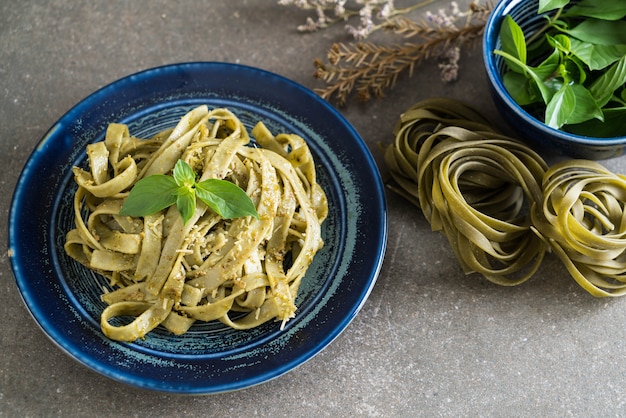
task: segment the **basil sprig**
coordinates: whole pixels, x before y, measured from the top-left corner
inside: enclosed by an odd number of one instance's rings
[[[625,0],[584,0],[574,3],[568,0],[540,0],[538,13],[555,11],[540,31],[526,38],[520,26],[508,15],[504,18],[500,31],[501,49],[493,51],[504,58],[507,68],[503,78],[503,83],[515,101],[552,127],[584,135],[599,137],[619,136],[626,134],[623,121],[626,116],[626,43],[626,4]]]
[[[153,214],[175,204],[185,223],[191,218],[196,208],[196,197],[219,215],[226,219],[230,219],[248,216],[252,216],[258,219],[258,214],[254,205],[250,198],[240,187],[228,181],[219,179],[208,179],[197,183],[196,174],[190,166],[182,160],[178,160],[173,170],[173,176],[158,174],[151,175],[140,180],[135,184],[124,202],[119,214],[125,216],[140,217]]]

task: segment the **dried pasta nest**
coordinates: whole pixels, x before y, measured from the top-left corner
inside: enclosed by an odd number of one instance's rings
[[[533,222],[546,238],[573,278],[586,290],[595,296],[620,296],[626,294],[626,176],[613,173],[596,162],[584,160],[572,160],[554,165],[546,174],[543,182],[544,198],[542,205],[532,212]]]
[[[417,104],[404,114],[395,131],[396,143],[386,151],[386,159],[392,175],[404,194],[418,204],[434,231],[442,231],[448,239],[458,259],[466,273],[478,272],[494,283],[502,285],[515,285],[525,281],[536,271],[542,261],[547,245],[531,228],[529,207],[540,204],[542,199],[541,182],[547,166],[540,156],[520,142],[495,132],[484,117],[462,103],[441,99],[431,99]]]
[[[522,142],[497,132],[485,117],[464,103],[455,100],[435,98],[419,102],[402,114],[394,130],[395,140],[385,151],[385,161],[391,177],[388,186],[420,208],[433,230],[444,233],[465,273],[479,273],[492,282],[506,286],[517,285],[529,279],[538,269],[547,251],[554,251],[577,282],[593,296],[619,296],[626,293],[626,177],[612,173],[597,162],[582,160],[568,160],[550,167],[538,154]]]

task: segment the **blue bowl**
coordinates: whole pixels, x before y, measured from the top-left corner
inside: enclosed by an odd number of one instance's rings
[[[521,137],[542,147],[557,151],[567,156],[597,160],[612,158],[622,155],[626,141],[626,136],[602,138],[578,135],[552,128],[548,126],[530,114],[515,102],[506,89],[502,80],[502,76],[506,67],[502,57],[492,52],[497,49],[501,49],[499,38],[500,27],[505,16],[510,15],[520,26],[527,38],[545,23],[545,18],[537,13],[539,0],[501,0],[492,11],[486,25],[483,41],[483,57],[491,93],[497,108],[506,122],[519,133]]]

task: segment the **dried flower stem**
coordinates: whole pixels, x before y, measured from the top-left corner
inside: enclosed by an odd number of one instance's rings
[[[300,25],[296,28],[302,32],[312,32],[320,30],[342,21],[346,22],[355,17],[359,17],[359,24],[355,26],[346,23],[345,29],[356,39],[361,40],[366,38],[372,33],[382,28],[382,24],[377,24],[376,21],[384,21],[396,16],[409,13],[434,2],[436,0],[424,0],[408,7],[397,9],[394,4],[394,0],[357,0],[356,4],[348,5],[348,0],[278,0],[278,4],[285,6],[293,6],[305,10],[315,10],[316,18],[308,17],[305,24]]]
[[[471,43],[482,36],[486,19],[491,9],[490,6],[482,6],[472,3],[468,11],[461,13],[456,9],[451,17],[442,11],[437,15],[427,14],[430,24],[424,20],[415,21],[402,16],[385,22],[384,28],[406,38],[417,38],[417,42],[407,42],[390,46],[380,45],[370,42],[360,42],[351,44],[337,43],[332,46],[327,55],[327,62],[316,59],[314,63],[316,68],[315,77],[325,81],[328,87],[315,89],[322,98],[335,101],[339,106],[344,106],[354,90],[360,101],[367,101],[373,97],[383,97],[385,90],[394,86],[400,74],[408,72],[410,77],[415,67],[424,60],[433,57],[443,58],[446,62],[440,65],[443,80],[450,81],[456,78],[460,47]],[[461,19],[465,21],[460,28],[454,23]]]

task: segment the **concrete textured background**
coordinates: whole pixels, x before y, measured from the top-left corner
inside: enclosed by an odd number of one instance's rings
[[[7,255],[6,238],[0,241],[0,417],[74,416],[272,416],[276,417],[335,416],[626,416],[624,384],[626,380],[626,300],[596,300],[582,290],[553,256],[548,256],[537,275],[523,285],[511,288],[498,287],[478,277],[463,275],[443,235],[432,232],[420,211],[392,193],[388,195],[389,239],[385,262],[373,292],[357,318],[336,341],[308,362],[278,379],[237,392],[197,397],[178,396],[143,391],[113,382],[83,367],[59,350],[40,330],[21,302]],[[0,2],[0,90],[3,100],[0,110],[0,235],[6,237],[10,199],[21,168],[41,137],[68,109],[95,90],[125,75],[158,65],[195,60],[227,61],[254,66],[286,76],[308,87],[321,87],[313,77],[313,58],[322,57],[333,42],[351,40],[340,25],[312,34],[299,34],[295,29],[310,13],[278,5],[274,0],[188,1],[112,1],[25,0]],[[385,98],[365,104],[353,103],[340,110],[361,134],[384,172],[378,143],[390,143],[392,129],[399,114],[419,99],[440,95],[465,100],[499,120],[489,96],[479,47],[463,51],[459,81],[442,85],[433,62],[423,63],[411,78],[403,76]],[[604,161],[608,168],[625,173],[626,157]]]

